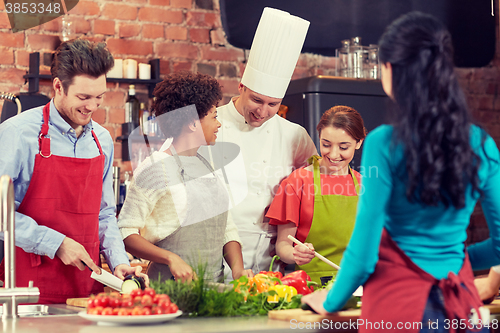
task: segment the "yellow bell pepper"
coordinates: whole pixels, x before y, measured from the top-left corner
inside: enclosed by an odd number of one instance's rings
[[[284,285],[275,285],[269,287],[268,291],[274,290],[277,294],[268,297],[267,301],[270,303],[278,303],[281,298],[285,298],[286,302],[290,302],[292,297],[296,295],[297,295],[297,291],[295,287]]]

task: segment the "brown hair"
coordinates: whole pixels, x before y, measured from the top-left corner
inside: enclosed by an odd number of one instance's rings
[[[321,118],[317,126],[317,130],[319,135],[323,129],[329,126],[345,130],[350,136],[358,142],[366,137],[367,133],[363,120],[360,114],[354,109],[347,106],[339,105],[331,108],[324,113]]]
[[[65,93],[67,93],[68,88],[72,83],[75,76],[80,75],[87,75],[96,78],[106,74],[114,65],[114,59],[110,52],[107,48],[105,43],[97,43],[81,39],[75,39],[61,44],[55,52],[51,66],[52,79],[56,78],[60,78]]]

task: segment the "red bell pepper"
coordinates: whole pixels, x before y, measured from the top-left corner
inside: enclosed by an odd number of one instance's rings
[[[311,281],[311,279],[305,271],[301,270],[298,270],[284,276],[281,280],[282,284],[295,287],[297,291],[297,293],[302,295],[306,295],[314,291],[312,285],[316,285],[317,283]]]
[[[276,255],[275,255],[272,260],[270,266],[269,271],[261,271],[257,274],[262,274],[275,278],[281,279],[283,276],[284,275],[280,272],[279,271],[275,272],[272,271],[272,267],[274,263],[274,262],[277,258],[279,261],[280,257]]]

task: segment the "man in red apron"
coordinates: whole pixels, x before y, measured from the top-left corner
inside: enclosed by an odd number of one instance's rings
[[[106,87],[106,74],[114,64],[113,58],[103,43],[97,44],[83,40],[76,40],[62,44],[55,53],[51,69],[55,98],[45,106],[29,110],[11,119],[0,126],[0,174],[7,174],[14,180],[16,208],[16,286],[26,287],[31,280],[40,290],[39,303],[64,303],[68,297],[88,297],[91,293],[102,291],[103,286],[90,278],[90,273],[84,265],[99,273],[100,253],[104,255],[115,275],[121,278],[128,274],[140,273],[140,268],[131,268],[116,222],[112,182],[113,142],[107,130],[91,120],[92,115],[102,102]],[[2,262],[0,274],[2,280],[4,271]]]

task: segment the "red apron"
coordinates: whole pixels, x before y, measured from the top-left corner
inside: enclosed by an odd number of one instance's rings
[[[99,216],[102,193],[102,181],[105,159],[98,138],[92,130],[92,134],[100,153],[98,157],[88,159],[58,156],[52,154],[50,148],[50,137],[46,136],[49,128],[50,102],[43,109],[44,122],[39,137],[40,153],[36,155],[33,173],[27,192],[17,211],[32,218],[40,225],[44,225],[57,231],[83,245],[95,263],[100,266],[99,235]],[[53,260],[46,256],[42,256],[27,252],[16,246],[16,287],[27,287],[29,280],[34,281],[34,286],[40,288],[39,304],[65,303],[67,298],[87,297],[92,293],[103,291],[103,285],[91,279],[89,270],[80,271],[76,266],[66,265],[56,255]]]
[[[360,319],[364,320],[364,325],[358,326],[359,332],[381,331],[378,326],[382,321],[386,324],[382,332],[419,332],[420,328],[414,324],[412,329],[408,327],[397,329],[398,324],[416,323],[421,322],[431,287],[436,284],[443,293],[447,319],[464,319],[468,323],[470,310],[473,307],[479,315],[478,308],[483,305],[478,295],[475,287],[473,274],[467,253],[462,267],[458,275],[450,272],[447,279],[438,280],[417,266],[399,247],[384,228],[380,245],[379,259],[374,272],[363,286],[362,313]],[[450,333],[456,330],[450,329]]]

